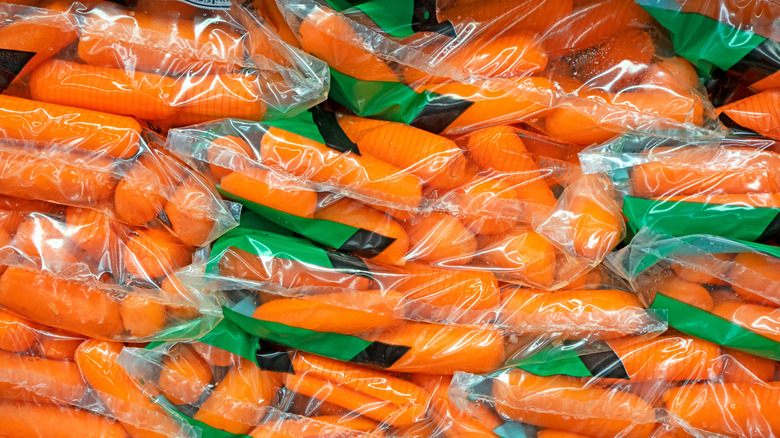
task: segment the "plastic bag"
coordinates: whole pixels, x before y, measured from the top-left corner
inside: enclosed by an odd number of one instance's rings
[[[667,310],[669,326],[683,332],[727,347],[776,360],[780,358],[780,339],[777,322],[780,317],[777,279],[779,250],[773,246],[706,235],[694,235],[677,238],[657,234],[646,228],[635,236],[630,245],[608,256],[607,263],[629,282],[647,308]]]
[[[778,195],[780,184],[777,171],[780,167],[780,156],[775,142],[769,139],[732,137],[719,142],[682,142],[660,138],[625,136],[618,140],[580,152],[583,173],[604,172],[611,178],[617,190],[622,196],[623,214],[627,219],[630,235],[647,226],[669,235],[710,234],[745,240],[760,240],[773,236],[778,232],[776,221],[780,206]]]
[[[219,11],[209,11],[170,0],[153,3],[146,1],[130,2],[132,9],[109,2],[93,1],[69,3],[49,0],[32,7],[5,4],[0,7],[0,17],[8,23],[1,27],[0,48],[12,54],[8,71],[13,75],[5,93],[49,103],[136,117],[157,130],[225,117],[239,117],[255,120],[279,118],[297,113],[324,100],[328,84],[326,65],[286,45],[273,30],[245,8],[234,2]]]
[[[453,141],[403,124],[338,115],[315,108],[304,117],[260,124],[232,120],[172,130],[165,148],[200,162],[199,168],[219,181],[217,187],[224,196],[293,231],[332,248],[371,258],[380,263],[402,266],[408,262],[420,262],[443,267],[490,271],[501,279],[542,288],[560,288],[597,264],[623,231],[617,208],[611,205],[579,205],[575,209],[594,207],[603,218],[588,222],[583,211],[573,211],[564,219],[572,232],[547,241],[532,226],[560,208],[569,208],[569,201],[557,204],[553,190],[559,191],[577,176],[577,166],[556,156],[537,159],[526,149],[523,139],[529,139],[529,144],[542,143],[538,137],[509,126],[485,128]],[[604,230],[605,237],[578,249],[571,242],[582,227]],[[459,144],[469,152],[465,155]]]
[[[45,203],[4,198],[0,216],[0,265],[4,266],[0,280],[0,304],[38,323],[96,338],[137,342],[159,339],[180,339],[203,334],[213,327],[222,316],[214,300],[197,291],[185,288],[172,274],[192,261],[207,258],[207,251],[184,244],[164,230],[135,228],[114,221],[98,212],[74,207],[63,207]]]
[[[700,127],[717,128],[712,109],[701,89],[694,69],[683,58],[666,56],[665,47],[669,47],[648,13],[631,1],[556,2],[548,4],[528,1],[507,3],[500,0],[487,2],[459,1],[400,4],[379,0],[358,4],[319,0],[285,0],[280,4],[303,49],[328,62],[333,71],[332,98],[360,115],[407,123],[434,132],[461,133],[478,127],[524,120],[555,138],[583,145],[604,141],[625,130],[679,130],[684,127],[700,135],[713,135]]]
[[[0,111],[0,131],[6,137],[0,145],[0,194],[97,210],[133,226],[165,227],[188,245],[203,246],[236,225],[239,206],[224,202],[205,179],[171,154],[153,147],[162,143],[161,139],[142,129],[132,118],[51,105],[12,97],[0,96],[0,101],[6,103]]]

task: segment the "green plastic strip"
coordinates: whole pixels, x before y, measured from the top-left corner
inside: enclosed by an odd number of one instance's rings
[[[528,438],[527,427],[521,423],[513,421],[507,421],[494,429],[493,432],[494,433],[501,438]]]
[[[727,320],[700,309],[658,293],[650,308],[667,310],[669,326],[692,336],[697,337],[722,346],[736,349],[774,360],[780,360],[780,343],[774,341],[737,325]]]
[[[290,118],[271,121],[265,121],[260,123],[297,134],[304,137],[324,144],[325,140],[322,136],[316,124],[315,124],[311,111],[306,111]],[[259,148],[259,144],[255,146]]]
[[[403,38],[410,36],[415,33],[412,27],[414,15],[414,0],[326,0],[329,5],[339,12],[346,11],[352,8],[358,9],[364,13],[386,32],[394,37]]]
[[[508,364],[509,365],[540,376],[565,375],[575,377],[590,377],[594,376],[581,360],[579,355],[573,348],[565,349],[553,347],[547,347],[532,355],[518,362]]]
[[[780,210],[769,208],[752,207],[735,205],[712,204],[678,201],[670,201],[646,199],[627,195],[624,199],[623,213],[626,217],[630,228],[633,233],[646,226],[673,236],[682,236],[694,234],[708,234],[747,241],[759,239],[767,228],[777,216]]]
[[[244,330],[262,339],[278,344],[305,351],[311,353],[343,361],[350,361],[367,348],[372,343],[358,337],[328,332],[319,332],[274,322],[262,321],[240,313],[228,308],[222,308],[226,318],[234,322]]]
[[[634,0],[649,13],[663,26],[670,31],[674,47],[676,52],[687,59],[702,72],[708,74],[712,73],[715,66],[727,71],[766,39],[751,32],[740,30],[699,14],[682,12],[676,2],[669,0]]]
[[[231,320],[223,319],[213,330],[196,341],[213,346],[240,356],[256,364],[257,364],[256,354],[259,343],[259,338],[246,332]]]
[[[247,435],[243,434],[236,434],[220,429],[214,427],[185,415],[178,411],[173,404],[162,395],[160,395],[154,399],[157,404],[167,412],[170,416],[181,424],[186,424],[192,427],[194,430],[199,432],[198,436],[202,438],[251,438]]]

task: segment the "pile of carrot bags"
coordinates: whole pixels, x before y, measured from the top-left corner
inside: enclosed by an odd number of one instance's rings
[[[0,3],[0,438],[595,438],[780,437],[780,4],[766,0],[7,0]]]

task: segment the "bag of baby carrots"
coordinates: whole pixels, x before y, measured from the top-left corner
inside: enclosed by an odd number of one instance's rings
[[[583,173],[601,172],[609,176],[622,201],[622,211],[627,220],[629,235],[646,226],[674,236],[693,234],[711,234],[730,238],[759,241],[777,234],[777,218],[780,211],[780,180],[777,173],[780,168],[780,156],[775,141],[763,138],[730,137],[717,142],[701,141],[681,142],[669,139],[638,136],[625,136],[615,141],[580,152]]]
[[[543,288],[561,287],[597,264],[623,231],[617,209],[593,203],[570,206],[568,202],[556,204],[556,195],[575,177],[578,166],[563,159],[567,155],[535,156],[524,144],[540,144],[535,136],[511,126],[490,127],[462,136],[454,141],[404,124],[341,115],[316,108],[296,118],[259,124],[230,120],[171,130],[165,148],[200,162],[199,170],[212,176],[222,194],[272,221],[321,244],[390,265],[403,266],[409,261],[460,269],[491,271],[502,279]],[[559,208],[577,208],[576,219],[565,236],[557,236],[554,243],[542,237],[532,226]],[[603,231],[604,238],[585,243],[582,230],[589,227]]]
[[[182,339],[206,333],[221,317],[219,308],[213,300],[197,291],[186,288],[173,276],[176,271],[194,261],[206,258],[208,251],[185,244],[163,229],[149,229],[127,226],[93,210],[6,198],[1,198],[0,219],[0,305],[35,322],[70,332],[101,339],[140,342],[158,339]]]
[[[328,76],[325,64],[286,44],[262,18],[237,2],[208,2],[212,7],[199,7],[197,2],[186,3],[175,0],[114,2],[95,0],[76,2],[46,0],[32,6],[0,4],[0,17],[7,17],[0,24],[0,52],[9,65],[0,65],[4,74],[0,84],[5,93],[51,104],[134,117],[156,130],[202,122],[223,117],[238,117],[253,120],[273,119],[293,115],[324,100],[328,86]]]
[[[332,73],[332,98],[361,116],[402,122],[434,132],[460,133],[486,126],[524,120],[555,138],[583,145],[605,141],[620,132],[636,130],[678,130],[677,135],[687,135],[686,129],[703,134],[718,125],[693,67],[683,58],[668,56],[670,46],[649,13],[630,0],[606,1],[507,2],[502,0],[481,1],[409,2],[401,4],[384,0],[349,2],[325,0],[285,0],[279,4],[302,49],[328,62]]]
[[[130,225],[167,229],[188,245],[203,246],[235,225],[239,207],[235,204],[222,201],[218,194],[204,178],[172,154],[153,146],[162,144],[162,139],[144,129],[132,118],[44,103],[0,95],[0,132],[4,137],[0,143],[0,195],[43,201],[95,210]]]
[[[633,289],[648,308],[668,311],[669,326],[687,334],[733,349],[776,360],[780,359],[780,339],[777,322],[780,317],[777,278],[780,251],[774,246],[707,235],[692,235],[684,237],[673,237],[656,233],[649,229],[643,229],[632,241],[630,245],[610,255],[607,260],[611,267],[630,282]]]

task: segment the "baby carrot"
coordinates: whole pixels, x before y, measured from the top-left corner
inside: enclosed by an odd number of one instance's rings
[[[76,207],[68,207],[66,211],[66,231],[70,239],[94,260],[110,266],[112,262],[112,258],[116,256],[114,246],[120,240],[113,229],[111,219],[98,211]]]
[[[137,295],[128,295],[121,301],[119,311],[125,330],[131,337],[142,339],[148,338],[161,331],[165,327],[167,319],[165,306],[155,299]]]
[[[35,350],[37,354],[48,359],[61,360],[74,360],[75,353],[81,343],[85,341],[84,337],[51,327],[48,327],[45,332],[41,332]]]
[[[59,262],[74,264],[82,261],[77,255],[77,249],[64,233],[64,225],[50,217],[33,214],[27,216],[19,226],[12,240],[14,248],[29,257],[39,258],[42,266],[50,265]]]
[[[200,342],[192,342],[191,346],[202,358],[207,364],[215,366],[231,366],[238,363],[240,357],[228,351]]]
[[[656,416],[652,407],[638,396],[625,392],[596,387],[589,383],[577,379],[564,376],[543,377],[531,374],[519,369],[514,369],[495,379],[492,387],[497,412],[513,420],[527,423],[546,428],[555,427],[576,433],[581,433],[600,438],[612,437],[621,435],[639,438],[648,438],[655,427]]]
[[[458,209],[457,215],[472,232],[482,234],[498,234],[508,231],[517,221],[517,203],[521,198],[517,190],[508,183],[500,179],[481,176],[475,176],[453,192],[454,196],[452,198]],[[536,209],[531,206],[524,206],[531,216]],[[549,192],[549,188],[545,186],[544,191]],[[555,202],[553,197],[550,206]],[[527,196],[530,191],[526,191]]]
[[[202,246],[208,242],[217,223],[218,216],[223,209],[218,197],[194,177],[190,177],[175,191],[166,204],[164,210],[174,233],[184,243],[195,246]]]
[[[366,290],[367,291],[323,293],[298,298],[282,298],[269,301],[257,308],[251,317],[261,320],[280,323],[315,331],[348,334],[355,334],[373,330],[383,330],[402,322],[402,306],[401,295],[393,291]]]
[[[726,105],[722,107],[718,108],[718,113],[724,114],[736,123],[741,126],[769,137],[777,139],[780,138],[780,111],[777,110],[780,103],[780,90],[776,89],[770,89]]]
[[[247,359],[243,359],[234,365],[205,401],[201,404],[200,408],[193,418],[216,428],[235,434],[245,434],[255,425],[259,423],[264,413],[264,407],[271,403],[278,388],[274,374],[269,371],[264,371]]]
[[[260,90],[259,77],[255,75],[242,73],[224,73],[209,75],[189,75],[181,79],[181,83],[177,84],[179,91],[172,103],[183,117],[191,118],[192,124],[220,118],[238,118],[248,120],[262,120],[267,109]]]
[[[142,279],[152,279],[162,277],[190,263],[194,249],[190,246],[184,244],[171,235],[168,231],[160,229],[139,229],[134,232],[134,236],[127,241],[123,252],[123,256],[125,268],[129,274]]]
[[[380,330],[366,335],[367,339],[394,345],[404,345],[412,348],[396,362],[387,368],[389,371],[432,374],[454,374],[457,370],[476,374],[489,372],[497,368],[505,360],[504,347],[504,339],[500,331],[490,329],[407,321],[399,326]]]
[[[780,342],[780,309],[774,307],[770,307],[754,304],[744,304],[734,301],[720,303],[716,305],[712,312],[714,314],[730,321],[737,325],[764,336],[777,342]]]
[[[381,236],[393,239],[392,243],[377,254],[371,257],[373,261],[394,265],[403,265],[405,256],[409,248],[409,237],[403,227],[391,217],[364,204],[347,198],[321,205],[314,213],[315,219],[322,219],[368,230]],[[373,254],[373,252],[367,249],[368,254]]]
[[[723,349],[727,355],[724,358],[723,381],[727,383],[757,383],[757,381],[769,382],[774,380],[775,373],[777,362],[773,360],[749,354],[738,350],[730,349]]]
[[[511,78],[527,76],[538,73],[547,67],[548,57],[542,45],[542,39],[533,31],[519,30],[511,33],[507,32],[496,35],[480,35],[471,39],[458,47],[452,52],[448,60],[452,65],[462,69],[469,74],[493,78]]]
[[[554,139],[574,144],[580,146],[587,146],[593,144],[603,143],[617,135],[618,127],[612,124],[600,123],[592,116],[587,113],[587,109],[578,109],[575,107],[562,106],[554,109],[547,114],[544,118],[544,132]]]
[[[20,150],[14,151],[7,149],[0,152],[0,165],[4,170],[0,175],[0,194],[29,199],[48,201],[63,204],[95,205],[110,199],[116,186],[116,181],[113,174],[113,162],[102,157],[86,157],[80,154],[58,151],[54,154],[46,153],[43,157],[37,150],[35,154],[24,153]]]
[[[297,353],[293,359],[294,374],[285,374],[285,386],[292,391],[332,403],[369,418],[396,427],[410,425],[423,418],[427,409],[429,398],[427,392],[415,384],[381,372],[326,358],[302,353]]]
[[[411,261],[421,261],[453,266],[468,264],[473,258],[477,248],[477,241],[472,232],[464,226],[462,222],[450,214],[438,212],[425,212],[404,223],[404,228],[409,238],[410,248],[404,259]]]
[[[609,205],[604,204],[610,200],[604,199],[598,200],[588,196],[575,196],[565,208],[574,217],[570,233],[576,252],[589,259],[598,259],[604,256],[617,245],[623,231],[623,218],[618,208],[610,209]]]
[[[212,370],[195,351],[192,347],[186,344],[180,344],[178,349],[169,353],[163,360],[162,367],[158,381],[158,387],[169,400],[177,404],[195,404],[207,388],[212,379]]]
[[[665,392],[663,396],[668,411],[692,427],[727,436],[770,436],[780,434],[780,418],[774,413],[780,394],[780,383],[694,383],[671,389]]]
[[[500,318],[501,322],[521,332],[539,336],[552,333],[560,334],[565,338],[572,339],[587,338],[606,339],[624,336],[639,332],[643,329],[649,320],[641,303],[633,294],[618,290],[570,290],[550,292],[522,289],[503,291]]]
[[[248,168],[230,173],[222,178],[220,182],[220,188],[225,191],[234,195],[264,206],[287,213],[306,218],[313,217],[317,202],[317,193],[303,185],[293,182],[274,172],[258,168]]]
[[[114,195],[114,211],[119,219],[131,225],[142,226],[154,220],[163,209],[172,190],[171,186],[175,184],[152,155],[142,155],[125,174],[122,179],[117,185]]]
[[[748,301],[769,306],[780,307],[780,258],[760,253],[745,252],[737,255],[728,273],[728,278],[735,292]]]
[[[207,158],[211,172],[218,181],[237,170],[242,170],[247,167],[251,166],[250,161],[257,158],[253,149],[247,142],[240,138],[235,136],[225,136],[214,139],[209,146],[207,152]],[[220,166],[214,163],[226,163],[230,165],[230,169]]]
[[[419,177],[427,186],[443,189],[454,189],[465,172],[466,159],[462,151],[454,142],[446,138],[405,124],[350,116],[339,117],[338,123],[351,140],[356,143],[360,151],[396,166]]]
[[[76,353],[76,362],[85,380],[97,393],[104,404],[129,434],[133,438],[163,438],[177,435],[180,431],[180,426],[158,405],[151,400],[124,370],[117,360],[123,347],[121,343],[93,340],[88,340],[81,344]]]
[[[86,150],[93,151],[113,157],[126,159],[135,156],[140,150],[140,134],[141,128],[138,122],[128,117],[52,104],[8,96],[0,96],[0,130],[5,137],[23,140],[31,140],[49,143],[63,143],[72,144]]]
[[[180,322],[193,320],[198,316],[200,312],[196,303],[192,295],[189,291],[174,275],[165,276],[159,288],[166,294],[166,299],[172,302],[177,302],[182,304],[170,304],[166,305],[166,309],[170,317],[176,321]]]
[[[465,146],[471,159],[478,164],[481,169],[490,170],[497,172],[497,178],[507,181],[513,186],[521,184],[538,176],[539,169],[533,157],[526,148],[519,134],[519,130],[511,126],[505,125],[499,125],[478,130],[471,133],[466,136]]]
[[[379,432],[375,434],[370,432],[380,427],[379,423],[362,417],[326,416],[319,416],[315,417],[297,417],[266,422],[259,425],[248,434],[253,438],[317,438],[322,437],[347,438],[351,437],[372,438],[384,437],[385,433]]]
[[[55,402],[75,403],[81,400],[87,393],[87,387],[76,364],[72,362],[55,360],[0,351],[0,372],[1,380],[18,386],[18,391],[11,392],[17,392],[20,397],[13,397],[24,400],[26,395],[48,398]],[[0,399],[5,398],[0,394]]]
[[[708,290],[698,283],[687,281],[676,275],[664,278],[656,287],[657,292],[679,301],[709,312],[716,306]]]
[[[500,24],[496,30],[502,32],[513,32],[519,29],[530,29],[539,33],[547,32],[559,25],[558,23],[570,17],[572,10],[572,0],[561,0],[556,2],[528,3],[509,0],[458,0],[441,5],[436,17],[441,21],[449,20],[457,24],[473,21],[487,25],[483,30],[488,31],[496,24]]]
[[[118,303],[108,296],[108,292],[73,281],[55,277],[45,272],[9,267],[0,278],[0,304],[17,313],[35,322],[94,337],[104,338],[119,335],[123,330]]]
[[[536,438],[589,438],[589,435],[584,435],[576,433],[569,432],[551,429],[544,429],[537,432]],[[654,433],[653,438],[659,438]]]
[[[419,263],[406,263],[404,267],[386,274],[382,273],[375,276],[380,283],[382,287],[400,292],[407,299],[420,301],[439,307],[457,306],[462,309],[478,310],[495,308],[499,301],[499,296],[497,282],[494,276],[488,271],[478,271],[449,269],[437,267]]]
[[[725,281],[720,278],[726,276],[728,270],[732,262],[735,258],[733,254],[708,254],[706,255],[688,255],[679,257],[679,262],[672,263],[672,270],[682,279],[692,283],[719,285],[728,285]]]
[[[676,56],[669,58],[663,58],[652,63],[649,68],[643,83],[659,88],[671,90],[677,94],[684,95],[691,92],[692,90],[696,90],[699,84],[699,77],[694,68],[688,61],[680,57]]]
[[[34,100],[114,114],[124,115],[147,120],[167,119],[174,115],[175,110],[169,101],[177,94],[177,84],[175,80],[165,76],[142,72],[81,64],[60,60],[51,60],[41,66],[30,75],[29,82],[30,93]]]
[[[67,438],[73,436],[74,430],[86,437],[117,438],[128,438],[127,432],[116,422],[104,417],[82,410],[70,407],[50,405],[39,405],[31,403],[24,403],[0,402],[0,429],[7,438],[17,438],[38,436],[50,438]]]
[[[264,165],[316,182],[338,184],[345,187],[359,195],[384,203],[395,204],[401,207],[416,208],[420,205],[422,189],[419,178],[390,164],[368,155],[360,156],[350,153],[343,153],[327,147],[323,144],[284,130],[272,127],[263,135],[261,143],[261,158]]]
[[[482,235],[478,236],[479,247],[476,260],[503,274],[522,277],[529,283],[542,286],[549,286],[554,282],[556,262],[556,254],[552,245],[540,235],[527,228],[518,227],[505,234],[491,235]]]
[[[303,50],[326,62],[340,72],[365,81],[386,81],[397,82],[398,78],[388,64],[369,51],[361,48],[364,44],[361,37],[344,16],[333,12],[315,9],[306,16],[301,23],[297,36]]]
[[[619,358],[622,365],[629,377],[631,382],[652,381],[678,381],[709,380],[718,377],[724,369],[724,363],[719,346],[700,339],[684,336],[661,336],[647,341],[628,338],[610,339],[606,342]]]
[[[370,281],[367,277],[353,275],[328,268],[324,268],[296,260],[291,260],[274,257],[260,257],[237,248],[231,248],[219,261],[220,274],[230,277],[256,281],[277,283],[286,288],[307,287],[331,287],[356,290],[365,290],[369,288]]]
[[[0,349],[15,352],[22,352],[28,350],[35,344],[38,339],[38,325],[27,320],[13,313],[0,309]]]

